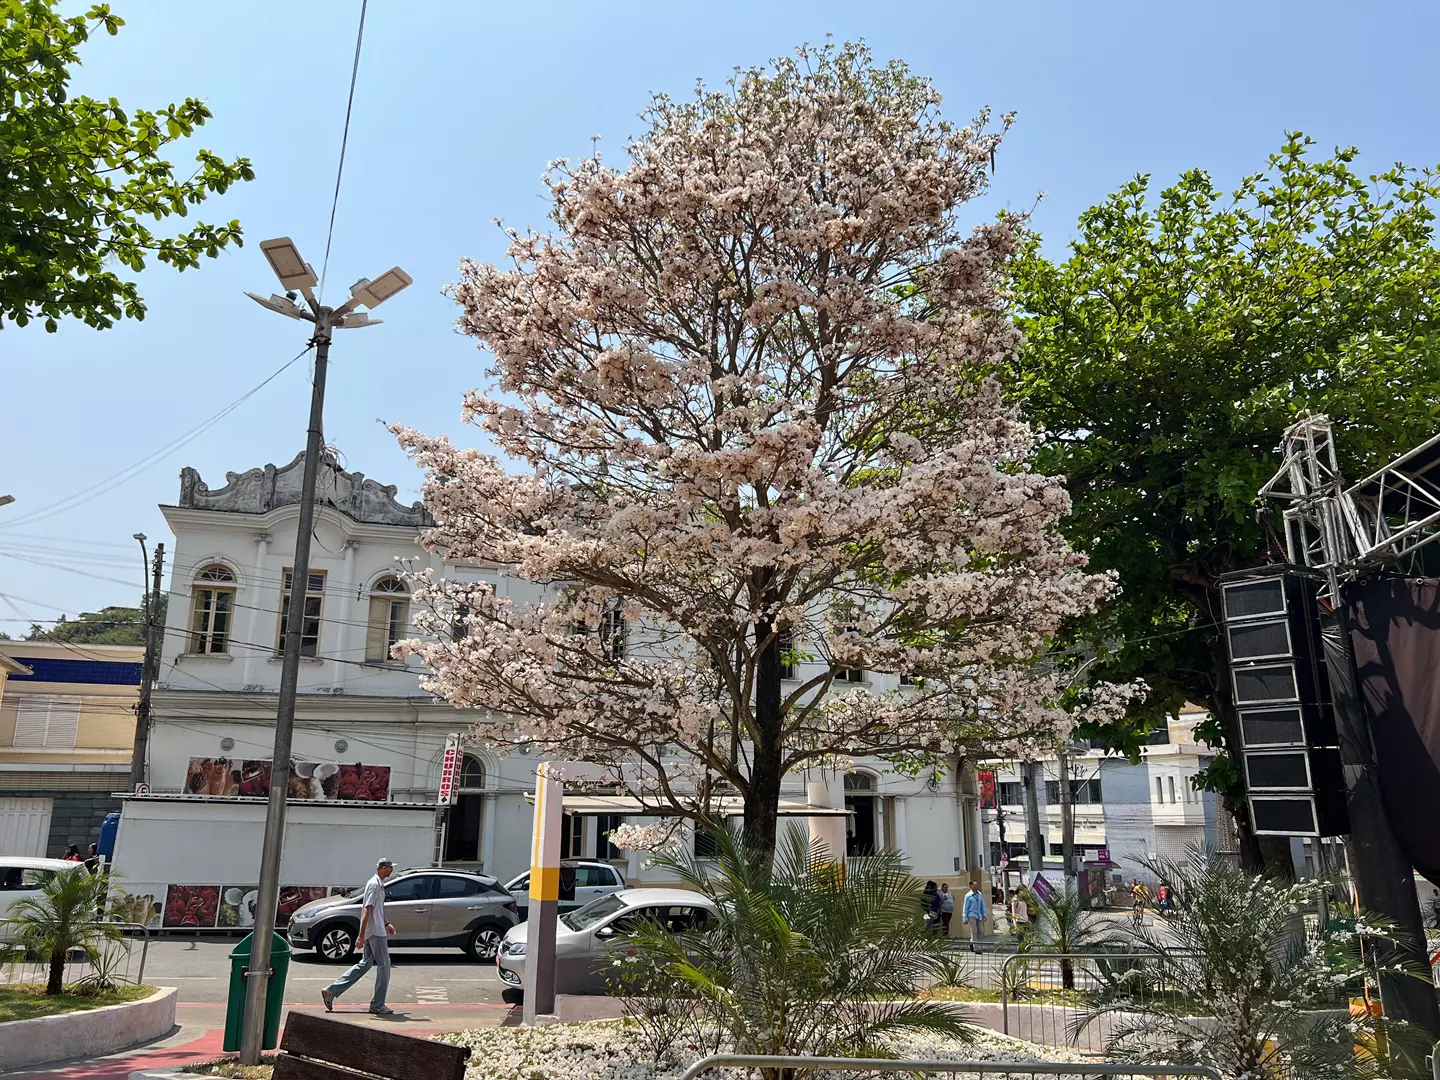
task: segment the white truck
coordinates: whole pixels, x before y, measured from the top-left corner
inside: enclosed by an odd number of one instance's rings
[[[112,865],[121,892],[122,919],[159,929],[186,931],[240,930],[253,927],[266,805],[266,799],[161,794],[125,796]],[[278,926],[285,926],[292,912],[310,901],[359,887],[374,873],[377,859],[387,857],[399,868],[432,866],[436,845],[436,806],[427,804],[295,801],[287,805]]]

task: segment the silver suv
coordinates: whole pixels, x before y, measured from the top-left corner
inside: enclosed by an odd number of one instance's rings
[[[520,920],[511,894],[492,876],[457,870],[419,869],[395,873],[386,882],[385,916],[397,931],[389,939],[390,947],[460,947],[478,961],[493,961],[504,934]],[[314,948],[324,959],[339,962],[354,956],[361,917],[360,889],[348,894],[314,901],[296,910],[288,924],[288,937],[293,948]]]

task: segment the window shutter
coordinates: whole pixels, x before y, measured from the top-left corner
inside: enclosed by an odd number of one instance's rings
[[[17,712],[13,743],[17,747],[44,747],[49,710],[49,700],[43,697],[19,696],[17,700]]]
[[[53,698],[41,696],[19,696],[17,700],[16,725],[12,744],[17,747],[74,749],[76,742],[80,705],[80,698]]]
[[[368,618],[365,657],[367,661],[388,661],[390,598],[386,596],[376,596],[371,599]]]
[[[79,698],[56,698],[50,702],[49,721],[45,739],[46,748],[58,748],[73,749],[76,744],[79,714],[81,702]]]

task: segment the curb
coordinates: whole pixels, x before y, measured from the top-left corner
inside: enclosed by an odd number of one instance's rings
[[[0,1025],[0,1059],[9,1071],[81,1058],[101,1057],[163,1037],[175,1027],[177,989],[172,987],[162,987],[145,999],[76,1012],[12,1021]]]

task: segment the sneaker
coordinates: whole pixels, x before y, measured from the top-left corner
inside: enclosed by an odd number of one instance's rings
[[[381,1006],[379,1007],[372,1007],[368,1010],[372,1015],[381,1016],[389,1016],[394,1015],[394,1011],[386,1006]]]
[[[327,989],[322,989],[321,994],[322,1001],[327,1012],[333,1012],[334,994]]]

